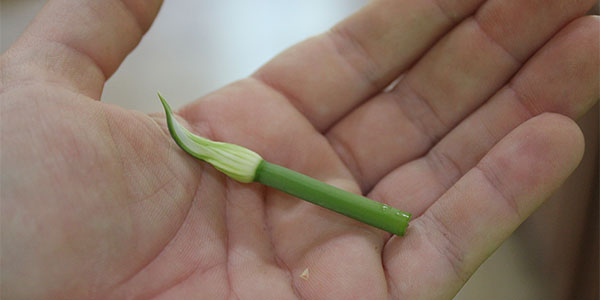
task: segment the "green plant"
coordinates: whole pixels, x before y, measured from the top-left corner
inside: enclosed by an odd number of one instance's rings
[[[231,178],[240,182],[247,183],[255,181],[349,217],[397,235],[403,235],[408,225],[411,214],[347,191],[338,188],[284,167],[265,161],[260,155],[242,146],[221,142],[216,142],[193,134],[177,122],[170,107],[164,98],[158,94],[166,113],[167,122],[170,134],[178,145],[189,154],[210,164]]]

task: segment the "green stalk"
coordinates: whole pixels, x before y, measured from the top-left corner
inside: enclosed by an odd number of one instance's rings
[[[284,192],[296,197],[337,212],[341,214],[386,231],[400,236],[404,235],[406,229],[411,216],[410,214],[381,203],[356,194],[351,193],[289,169],[263,160],[259,166],[256,175],[255,181]]]
[[[160,99],[165,109],[169,130],[176,143],[185,151],[193,156],[211,164],[216,168],[235,180],[245,183],[255,181],[278,190],[370,225],[400,236],[404,235],[412,214],[410,214],[389,206],[332,186],[310,177],[278,165],[267,162],[254,152],[238,145],[213,141],[194,135],[178,123],[173,116],[171,109],[165,99],[159,94]]]

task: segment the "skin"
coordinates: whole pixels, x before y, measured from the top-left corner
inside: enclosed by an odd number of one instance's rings
[[[161,1],[93,0],[79,1],[51,0],[19,40],[1,58],[1,229],[1,296],[5,299],[151,298],[162,299],[383,299],[441,299],[453,297],[478,266],[563,182],[578,164],[585,146],[581,132],[573,120],[585,113],[598,99],[599,18],[582,16],[595,1],[448,0],[426,1],[374,1],[326,33],[303,42],[282,53],[250,77],[227,86],[178,110],[179,122],[199,135],[248,147],[271,161],[412,213],[414,218],[405,237],[396,237],[254,183],[241,185],[182,152],[169,138],[163,114],[148,115],[99,102],[104,83],[149,28]],[[388,91],[382,91],[399,76],[399,82]],[[309,280],[298,277],[308,267]]]

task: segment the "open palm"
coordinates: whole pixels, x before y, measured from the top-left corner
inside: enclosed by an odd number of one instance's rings
[[[8,299],[148,298],[181,299],[316,299],[451,298],[479,265],[577,166],[583,150],[582,135],[573,121],[593,105],[598,96],[598,18],[579,18],[595,1],[479,1],[375,1],[328,32],[297,45],[274,59],[252,76],[221,89],[177,111],[182,124],[198,135],[246,146],[270,161],[414,214],[407,235],[399,238],[257,184],[239,184],[182,152],[168,136],[163,114],[149,116],[98,102],[104,82],[150,26],[161,1],[67,1],[51,0],[20,40],[2,56],[1,116],[2,120],[2,297]],[[308,278],[298,276],[308,268]]]

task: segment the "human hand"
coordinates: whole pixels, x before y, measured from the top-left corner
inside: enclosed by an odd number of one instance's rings
[[[457,292],[476,268],[575,168],[583,150],[582,136],[571,119],[583,114],[598,98],[598,19],[590,16],[573,21],[590,7],[593,1],[486,1],[433,2],[411,1],[375,1],[328,32],[298,45],[273,60],[249,78],[232,84],[179,110],[180,122],[200,135],[245,146],[271,161],[412,213],[414,217],[405,237],[396,237],[257,184],[240,184],[180,151],[168,135],[163,114],[147,115],[98,102],[104,83],[150,25],[160,5],[159,1],[81,1],[77,3],[52,0],[20,40],[1,57],[2,181],[2,298],[64,298],[186,298],[315,299],[449,298]],[[400,75],[400,81],[388,92],[381,91]],[[308,280],[298,277],[308,267]]]

